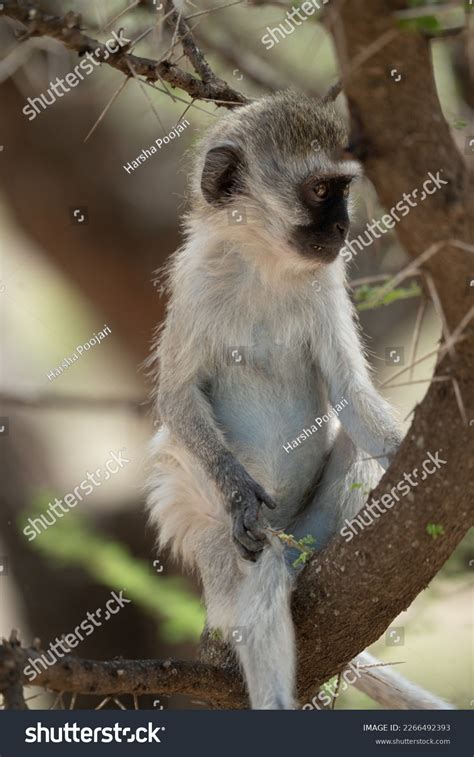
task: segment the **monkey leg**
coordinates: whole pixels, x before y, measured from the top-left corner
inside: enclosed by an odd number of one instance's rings
[[[154,443],[158,458],[154,471],[148,503],[152,519],[158,526],[160,547],[170,545],[174,554],[183,558],[187,564],[198,568],[203,584],[209,627],[221,629],[225,639],[234,647],[244,673],[253,709],[291,709],[294,705],[295,653],[293,626],[290,609],[290,597],[292,580],[284,559],[283,546],[278,538],[273,537],[256,563],[247,562],[239,556],[232,539],[232,525],[230,516],[225,510],[218,493],[192,459],[180,448],[173,445],[165,429],[157,435]]]
[[[291,709],[294,705],[295,651],[293,626],[290,609],[291,579],[283,557],[283,549],[279,542],[266,547],[256,563],[250,563],[239,557],[231,539],[230,531],[215,529],[203,534],[202,549],[197,559],[203,583],[209,626],[221,629],[225,639],[233,646],[242,667],[253,709]]]
[[[350,519],[359,511],[366,501],[368,491],[374,487],[384,471],[376,460],[370,460],[364,451],[356,447],[341,426],[336,437],[334,444],[313,498],[309,505],[297,517],[288,529],[298,539],[311,534],[314,538],[317,551],[325,546],[329,541],[343,526],[346,518]]]

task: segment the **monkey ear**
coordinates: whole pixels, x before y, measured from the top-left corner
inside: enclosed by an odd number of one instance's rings
[[[227,142],[209,150],[206,156],[201,178],[201,190],[206,201],[212,205],[219,205],[226,204],[236,194],[242,191],[243,185],[241,174],[243,163],[243,158],[240,148],[233,143]]]

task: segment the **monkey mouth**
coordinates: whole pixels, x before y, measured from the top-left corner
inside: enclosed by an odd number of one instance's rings
[[[333,262],[338,256],[344,244],[344,240],[334,238],[330,235],[322,235],[316,232],[314,228],[310,226],[300,226],[295,229],[291,238],[291,244],[298,252],[301,255],[316,262],[329,263]]]
[[[333,262],[338,256],[343,245],[332,245],[328,246],[326,245],[310,244],[309,247],[312,255],[318,259],[324,262]]]

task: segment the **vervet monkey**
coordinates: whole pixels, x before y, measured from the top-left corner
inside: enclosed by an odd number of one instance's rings
[[[291,556],[271,529],[283,529],[298,538],[312,534],[319,550],[365,502],[364,490],[374,486],[396,451],[402,437],[390,406],[373,387],[345,283],[345,265],[340,253],[349,229],[350,184],[360,171],[356,163],[339,159],[348,135],[332,104],[286,91],[232,111],[207,132],[197,150],[191,188],[191,208],[185,221],[186,239],[169,264],[169,307],[153,358],[158,360],[157,410],[163,424],[153,442],[154,466],[149,502],[152,520],[158,525],[160,547],[167,546],[189,566],[197,568],[202,579],[209,627],[220,629],[231,644],[236,630],[243,643],[234,644],[247,684],[253,709],[287,709],[295,707],[295,646],[289,598],[294,581]]]

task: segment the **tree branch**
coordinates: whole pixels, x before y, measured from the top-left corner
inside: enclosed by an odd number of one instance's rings
[[[0,691],[3,695],[7,709],[19,709],[11,695],[13,685],[21,691],[21,684],[40,686],[51,691],[93,695],[148,694],[185,694],[205,701],[217,708],[245,708],[247,700],[243,683],[232,670],[192,661],[119,660],[105,661],[84,660],[71,656],[66,656],[31,681],[22,671],[30,661],[41,658],[41,651],[35,647],[24,648],[14,639],[0,644]]]
[[[172,0],[166,0],[165,6],[166,14],[169,15],[168,24],[175,27],[184,53],[193,66],[194,70],[199,74],[203,82],[216,84],[218,81],[222,85],[226,86],[224,82],[216,77],[203,55],[194,38],[187,22],[180,13],[175,10]]]
[[[0,406],[4,405],[8,407],[19,408],[55,409],[104,412],[109,411],[116,411],[131,412],[137,415],[151,413],[152,403],[147,399],[141,399],[136,398],[84,395],[76,395],[64,393],[43,393],[17,394],[0,391]]]
[[[168,60],[158,61],[137,56],[127,51],[129,46],[122,47],[115,54],[109,54],[104,44],[83,33],[80,27],[81,15],[70,13],[64,16],[55,16],[42,11],[30,2],[24,3],[19,0],[5,0],[0,14],[21,22],[26,30],[23,39],[45,36],[54,38],[70,49],[82,56],[88,53],[94,53],[96,59],[112,67],[129,77],[131,68],[140,76],[153,83],[161,79],[186,92],[194,99],[212,101],[225,107],[232,107],[247,103],[248,99],[225,82],[214,75],[194,41],[185,21],[181,20],[179,27],[184,52],[202,79],[198,79]]]
[[[16,661],[15,654],[20,647],[16,632],[12,631],[9,641],[4,640],[3,645],[0,645],[0,692],[3,696],[5,705],[5,709],[16,710],[21,710],[28,709],[23,694],[23,679],[22,670]]]

